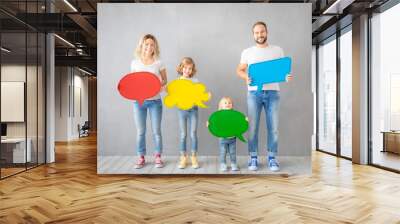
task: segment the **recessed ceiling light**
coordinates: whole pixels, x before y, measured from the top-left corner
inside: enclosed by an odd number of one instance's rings
[[[78,12],[78,10],[69,2],[67,1],[69,0],[64,0],[64,1],[73,11]]]
[[[3,51],[7,53],[10,53],[12,51],[4,47],[1,47],[1,51]]]
[[[56,34],[53,35],[68,45],[74,48],[75,48],[75,45],[74,45],[70,42],[60,36]]]
[[[354,2],[356,0],[337,0],[327,8],[322,14],[339,14],[343,13],[343,9],[345,8]]]
[[[91,76],[93,75],[89,72],[78,67],[78,71],[79,70],[84,73],[90,76]]]

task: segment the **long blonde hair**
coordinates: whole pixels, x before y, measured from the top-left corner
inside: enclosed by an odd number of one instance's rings
[[[154,59],[158,59],[160,54],[159,45],[157,40],[155,36],[151,34],[146,34],[140,39],[137,45],[135,52],[135,56],[137,59],[141,59],[142,53],[142,48],[144,43],[147,39],[151,39],[153,40],[155,45],[154,48],[153,57]]]

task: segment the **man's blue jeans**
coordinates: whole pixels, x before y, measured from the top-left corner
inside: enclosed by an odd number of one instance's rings
[[[277,154],[278,146],[278,122],[279,104],[280,98],[279,91],[273,90],[265,90],[261,91],[249,91],[247,97],[248,107],[249,129],[248,151],[250,156],[258,156],[258,138],[259,124],[262,108],[264,108],[266,120],[267,138],[267,148],[269,156],[274,156]]]
[[[133,112],[134,110],[134,118],[137,130],[136,143],[137,152],[138,156],[142,156],[146,155],[146,128],[147,112],[149,112],[150,116],[153,139],[155,144],[155,148],[154,150],[156,154],[162,154],[162,139],[161,130],[162,108],[162,102],[160,98],[156,100],[145,100],[141,107],[137,101],[134,102]]]

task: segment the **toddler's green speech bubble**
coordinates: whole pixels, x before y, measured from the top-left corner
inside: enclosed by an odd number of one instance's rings
[[[215,112],[209,117],[208,124],[208,129],[214,136],[219,137],[225,138],[232,137],[238,137],[241,141],[246,142],[246,139],[241,135],[248,130],[248,122],[244,114],[238,111],[234,110],[220,110]]]

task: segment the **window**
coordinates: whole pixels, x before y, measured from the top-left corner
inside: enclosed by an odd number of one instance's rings
[[[351,25],[348,31],[344,33],[340,36],[340,123],[340,137],[341,141],[340,154],[345,157],[352,158],[352,38]]]
[[[331,41],[319,46],[318,51],[318,113],[318,149],[328,152],[332,153],[336,153],[336,40],[334,36]]]
[[[371,38],[372,42],[371,57],[372,62],[371,81],[371,112],[370,110],[371,122],[372,153],[371,155],[373,164],[397,170],[400,170],[400,76],[400,64],[398,59],[398,55],[400,51],[400,42],[399,44],[400,34],[398,31],[398,21],[400,21],[400,4],[399,4],[379,14],[375,14],[371,20]]]

